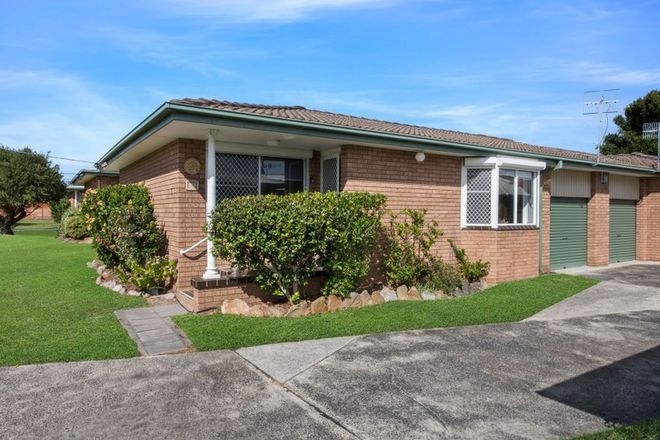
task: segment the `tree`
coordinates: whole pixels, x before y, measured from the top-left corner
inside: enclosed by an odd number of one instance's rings
[[[637,99],[628,105],[624,111],[624,116],[619,115],[614,118],[614,122],[619,128],[618,132],[606,136],[601,147],[602,154],[614,154],[638,152],[653,155],[657,155],[657,140],[644,139],[642,135],[642,128],[644,123],[651,122],[660,122],[660,90],[652,90],[643,97]]]
[[[65,186],[58,166],[50,163],[47,155],[34,152],[28,148],[13,150],[0,145],[0,234],[13,234],[13,226],[28,215],[41,204],[57,200],[65,195]]]

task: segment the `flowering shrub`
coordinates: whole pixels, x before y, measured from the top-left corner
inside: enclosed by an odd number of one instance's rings
[[[145,291],[151,288],[160,287],[170,287],[173,283],[176,276],[176,260],[171,260],[167,257],[152,257],[146,261],[144,265],[129,261],[127,269],[119,269],[118,274],[121,282],[130,284],[136,287],[138,290]]]
[[[135,264],[143,266],[152,258],[162,254],[165,240],[163,231],[158,227],[148,189],[140,185],[111,185],[100,189],[87,191],[83,200],[80,211],[83,216],[89,234],[93,239],[93,245],[100,260],[108,267],[130,271],[130,266]]]

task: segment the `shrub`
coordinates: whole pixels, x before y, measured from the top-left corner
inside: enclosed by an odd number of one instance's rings
[[[84,219],[78,210],[69,207],[62,215],[59,227],[59,232],[60,236],[79,240],[87,237],[88,235],[87,226]]]
[[[442,234],[436,221],[425,223],[426,210],[404,209],[401,214],[391,214],[389,232],[388,230],[386,255],[383,261],[385,270],[385,274],[391,285],[406,285],[410,286],[417,285],[423,282],[430,272],[433,259],[430,250]]]
[[[429,267],[429,272],[424,282],[424,286],[431,290],[435,291],[439,290],[447,294],[453,293],[456,288],[461,286],[462,282],[461,276],[457,268],[453,265],[449,264],[438,258],[432,258]]]
[[[255,275],[255,281],[264,289],[286,297],[290,301],[309,281],[320,267],[325,270],[327,277],[323,293],[347,293],[368,271],[371,254],[380,222],[382,208],[385,202],[384,196],[365,193],[314,193],[302,192],[282,196],[270,195],[240,197],[222,200],[215,208],[209,232],[217,256],[233,262],[241,269],[250,269]]]
[[[63,214],[70,208],[70,201],[66,198],[62,198],[50,204],[51,216],[54,222],[59,223],[61,222]]]
[[[84,217],[89,234],[93,239],[93,245],[100,260],[109,267],[129,270],[129,264],[136,264],[144,266],[149,259],[162,253],[165,240],[162,230],[158,227],[148,189],[140,185],[111,185],[100,189],[87,191],[81,205],[81,212]]]
[[[453,240],[449,239],[448,240],[453,251],[459,266],[459,270],[462,277],[469,282],[475,282],[488,275],[491,263],[480,260],[473,261],[468,258],[464,249],[457,246]]]
[[[167,257],[157,257],[150,258],[142,265],[135,262],[129,262],[127,269],[119,269],[118,275],[122,283],[128,283],[134,286],[141,291],[145,291],[151,288],[157,288],[170,287],[173,283],[176,277],[176,261],[171,260]]]

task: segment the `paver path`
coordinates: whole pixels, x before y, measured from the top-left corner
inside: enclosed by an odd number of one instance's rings
[[[171,316],[187,313],[181,304],[175,304],[122,310],[114,312],[131,337],[136,343],[141,355],[158,355],[185,352],[192,344],[176,327],[171,320]]]

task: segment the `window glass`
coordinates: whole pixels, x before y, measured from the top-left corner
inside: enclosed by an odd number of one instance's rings
[[[533,179],[534,175],[532,172],[518,171],[517,200],[517,223],[522,224],[528,224],[533,223],[534,219],[533,192]]]
[[[514,224],[514,208],[515,176],[516,174],[514,170],[500,169],[499,172],[499,204],[498,208],[499,216],[498,220],[500,224]]]
[[[304,169],[303,160],[299,159],[284,159],[263,157],[261,161],[261,194],[276,194],[281,195],[304,190]]]

